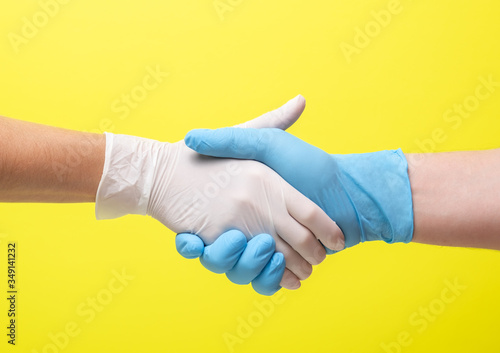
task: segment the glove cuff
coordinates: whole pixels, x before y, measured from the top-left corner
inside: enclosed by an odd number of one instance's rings
[[[106,140],[105,159],[103,171],[96,195],[95,214],[97,220],[117,218],[129,214],[135,214],[146,215],[154,179],[154,175],[160,142],[134,136],[114,134],[105,132]]]
[[[382,240],[388,243],[402,242],[407,243],[411,241],[413,236],[413,211],[412,196],[408,172],[408,163],[402,151],[400,149],[382,151],[371,153],[344,155],[334,155],[342,172],[342,182],[354,206],[360,229],[360,241]]]

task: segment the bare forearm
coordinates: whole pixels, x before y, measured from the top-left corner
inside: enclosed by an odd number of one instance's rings
[[[8,118],[0,117],[0,202],[95,202],[95,196],[102,172],[104,162],[105,140],[104,135],[87,133],[52,127]]]
[[[500,249],[500,149],[495,150],[425,154],[408,154],[409,174],[413,197],[414,217],[414,242],[440,245]]]

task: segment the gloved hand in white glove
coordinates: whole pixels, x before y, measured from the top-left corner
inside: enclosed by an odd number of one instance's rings
[[[168,143],[132,136],[106,133],[106,145],[105,164],[96,197],[96,219],[116,218],[128,214],[150,215],[177,233],[184,232],[198,234],[208,246],[219,236],[230,229],[240,230],[249,238],[262,233],[271,234],[276,242],[276,250],[283,253],[289,271],[284,276],[291,283],[295,275],[298,280],[306,279],[312,272],[312,266],[320,263],[326,256],[325,249],[318,241],[328,244],[337,244],[336,250],[344,249],[343,234],[334,222],[315,204],[292,187],[268,167],[258,162],[247,160],[219,159],[200,155],[185,146],[184,141]],[[299,96],[279,109],[246,123],[244,127],[267,127],[288,128],[299,116],[303,109],[300,105],[304,98]]]

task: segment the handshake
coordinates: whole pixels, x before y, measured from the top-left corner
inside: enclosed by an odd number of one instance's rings
[[[105,165],[96,198],[96,218],[101,219],[115,218],[128,214],[150,215],[178,234],[176,238],[177,251],[186,258],[199,258],[204,267],[216,273],[226,273],[229,280],[237,284],[250,284],[260,294],[271,295],[281,288],[296,289],[312,272],[312,266],[320,264],[326,256],[365,241],[411,242],[413,234],[413,208],[407,161],[401,149],[370,153],[341,155],[329,154],[285,132],[300,116],[305,107],[305,98],[298,96],[280,108],[236,127],[213,130],[192,130],[183,140],[176,143],[165,143],[133,136],[106,134]]]

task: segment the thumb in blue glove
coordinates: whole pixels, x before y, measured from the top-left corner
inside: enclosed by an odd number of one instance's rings
[[[217,157],[248,159],[260,161],[273,169],[295,188],[322,208],[339,225],[345,236],[345,247],[351,247],[363,241],[383,240],[388,243],[403,242],[410,242],[413,235],[413,218],[412,199],[406,159],[401,150],[394,150],[360,154],[331,155],[279,129],[223,128],[215,130],[200,129],[189,132],[185,138],[186,145],[201,154]],[[335,244],[333,239],[320,239],[326,247],[333,248]],[[329,249],[328,253],[335,252]]]

